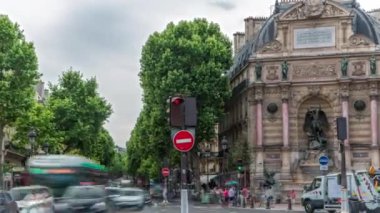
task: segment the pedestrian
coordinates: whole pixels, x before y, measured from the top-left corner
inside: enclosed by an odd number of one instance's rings
[[[243,203],[243,207],[245,207],[247,205],[249,194],[249,189],[248,191],[247,187],[244,187],[242,190]]]
[[[235,192],[234,187],[231,187],[228,192],[229,202],[228,206],[232,206],[234,202],[235,196]]]
[[[227,188],[225,188],[223,192],[224,199],[224,203],[227,207],[228,205],[229,198],[228,193],[229,195]]]
[[[295,204],[296,197],[296,193],[294,189],[292,190],[291,190],[290,194],[289,198],[290,197],[292,205],[294,206]]]

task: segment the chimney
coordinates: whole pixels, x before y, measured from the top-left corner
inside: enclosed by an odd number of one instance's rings
[[[245,41],[247,42],[255,38],[257,34],[260,30],[267,18],[265,17],[249,17],[245,19],[244,18],[245,24]]]
[[[241,32],[237,32],[233,34],[234,40],[234,54],[238,53],[243,46],[244,46],[245,42],[245,34]]]

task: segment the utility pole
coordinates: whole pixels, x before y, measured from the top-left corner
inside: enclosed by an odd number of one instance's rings
[[[348,213],[349,211],[348,199],[347,192],[347,178],[346,171],[345,146],[344,142],[347,138],[347,121],[346,117],[339,117],[336,119],[337,129],[337,136],[338,140],[340,140],[341,163],[341,180],[342,194],[341,213]]]
[[[172,139],[174,147],[181,152],[181,213],[189,213],[188,201],[187,180],[188,153],[193,147],[195,142],[195,129],[197,122],[197,116],[196,97],[187,97],[178,96],[169,98],[170,104],[170,126],[172,129],[172,133],[175,133]],[[188,131],[187,128],[188,128],[194,131]]]

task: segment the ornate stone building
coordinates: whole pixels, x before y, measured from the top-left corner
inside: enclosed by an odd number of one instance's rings
[[[346,164],[349,169],[362,169],[374,165],[377,169],[380,165],[379,148],[379,123],[380,109],[379,105],[380,59],[380,23],[376,17],[376,10],[370,15],[360,8],[355,0],[284,0],[280,2],[276,1],[273,14],[268,18],[245,18],[245,33],[234,33],[235,61],[229,72],[230,80],[233,91],[233,97],[226,107],[227,113],[220,125],[220,134],[227,137],[231,143],[246,131],[252,157],[249,170],[252,183],[257,183],[263,179],[264,169],[277,172],[275,178],[281,182],[283,191],[296,188],[300,189],[304,184],[310,182],[313,176],[321,174],[318,161],[319,155],[328,155],[330,159],[329,171],[339,171],[340,167],[339,142],[336,135],[336,117],[343,116],[347,118],[349,137],[344,143],[346,147]]]

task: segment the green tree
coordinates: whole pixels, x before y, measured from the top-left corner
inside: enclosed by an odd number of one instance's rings
[[[4,129],[13,125],[17,118],[24,114],[28,110],[32,107],[34,97],[34,88],[40,75],[38,72],[37,58],[33,44],[25,40],[23,33],[18,24],[12,23],[8,17],[4,15],[0,15],[0,96],[0,146],[1,148],[4,136]],[[0,174],[2,174],[2,166],[0,166]],[[0,178],[1,184],[2,176]]]
[[[196,141],[210,141],[215,135],[215,123],[222,114],[225,101],[231,96],[227,77],[223,74],[231,66],[232,58],[231,43],[226,36],[221,33],[219,26],[204,19],[196,19],[192,21],[182,21],[177,24],[169,23],[163,32],[156,32],[150,36],[142,50],[140,79],[143,92],[144,109],[141,113],[128,145],[128,164],[138,163],[139,169],[128,167],[135,172],[147,174],[157,172],[161,166],[162,156],[169,156],[177,160],[179,153],[173,150],[170,135],[170,130],[168,126],[166,110],[168,108],[167,97],[177,94],[181,94],[196,97],[198,102],[198,123]],[[143,160],[139,160],[137,153],[141,155]],[[130,145],[133,151],[129,150]]]
[[[17,142],[16,146],[21,149],[26,146],[29,142],[27,136],[32,126],[37,132],[37,140],[36,138],[37,147],[42,148],[45,144],[45,143],[49,144],[49,153],[60,153],[64,148],[61,142],[63,139],[63,132],[57,131],[54,122],[53,123],[54,117],[52,111],[46,106],[42,104],[35,102],[32,107],[29,111],[18,118],[15,124],[16,132],[14,138]]]
[[[112,113],[111,105],[102,97],[97,93],[97,83],[95,78],[83,79],[81,72],[70,69],[62,74],[60,77],[57,85],[50,85],[51,94],[49,98],[48,106],[53,114],[53,121],[56,131],[62,132],[62,142],[64,146],[63,152],[66,153],[75,150],[79,150],[82,155],[89,157],[94,157],[97,159],[101,158],[99,152],[93,153],[92,152],[99,143],[106,141],[108,145],[112,139],[104,132],[103,125]]]
[[[96,140],[92,142],[88,148],[89,148],[89,153],[91,153],[90,157],[103,165],[108,166],[106,167],[111,166],[112,163],[114,159],[115,155],[114,147],[115,147],[113,140],[109,133],[106,129],[102,128],[98,134]]]

